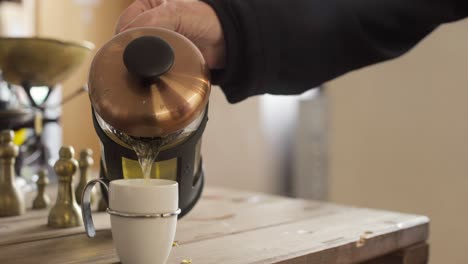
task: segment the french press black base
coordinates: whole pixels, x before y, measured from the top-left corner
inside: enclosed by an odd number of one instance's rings
[[[166,150],[162,150],[158,156],[156,163],[173,159],[177,159],[177,173],[176,180],[179,185],[179,208],[182,210],[178,217],[181,218],[189,212],[195,205],[201,196],[204,184],[204,172],[201,158],[199,161],[198,171],[194,171],[195,167],[196,145],[199,144],[208,120],[207,110],[197,130],[180,144]],[[102,144],[102,155],[100,165],[100,178],[106,182],[114,180],[127,178],[124,174],[123,161],[125,159],[137,162],[137,157],[134,151],[112,140],[103,130],[100,126],[93,111],[93,123],[97,134]],[[106,204],[108,201],[107,192],[105,188],[101,188]]]

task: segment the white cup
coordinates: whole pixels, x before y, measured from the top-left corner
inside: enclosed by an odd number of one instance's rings
[[[110,181],[108,193],[109,197],[109,207],[107,211],[110,215],[112,234],[117,253],[122,263],[127,264],[164,264],[169,256],[175,236],[177,221],[177,216],[180,212],[178,205],[178,185],[175,181],[159,179],[130,179]],[[88,236],[94,238],[95,232],[91,216],[90,204],[88,198],[92,188],[98,182],[106,185],[100,180],[94,180],[89,182],[83,192],[82,199],[83,218]]]

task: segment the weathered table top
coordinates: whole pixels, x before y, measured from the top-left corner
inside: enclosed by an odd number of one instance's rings
[[[207,188],[198,204],[193,211],[178,223],[176,239],[178,246],[173,249],[168,263],[180,263],[184,259],[190,259],[195,263],[209,264],[254,263],[359,263],[427,240],[429,222],[428,217],[367,209],[253,193],[215,188]],[[95,212],[94,217],[98,232],[96,238],[88,239],[84,233],[84,227],[65,229],[51,229],[46,226],[48,210],[33,211],[29,210],[26,215],[18,217],[0,218],[0,263],[4,264],[35,263],[114,263],[119,261],[113,248],[108,214]]]

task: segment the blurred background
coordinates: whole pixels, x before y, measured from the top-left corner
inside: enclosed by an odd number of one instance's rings
[[[431,263],[468,263],[465,239],[468,235],[468,125],[466,119],[468,115],[468,49],[467,20],[457,23],[440,27],[417,47],[402,58],[351,73],[300,96],[265,96],[252,98],[235,105],[228,104],[220,90],[214,86],[210,101],[210,120],[204,136],[203,147],[207,184],[334,202],[344,204],[427,215],[431,218]],[[115,23],[120,13],[132,0],[25,0],[21,1],[0,1],[0,36],[31,36],[50,37],[70,41],[90,40],[98,48],[112,37]],[[73,146],[77,149],[88,147],[93,149],[97,161],[99,150],[98,139],[92,126],[89,99],[84,93],[62,108],[61,127],[51,140]],[[91,56],[83,66],[62,84],[56,96],[66,96],[85,83]]]

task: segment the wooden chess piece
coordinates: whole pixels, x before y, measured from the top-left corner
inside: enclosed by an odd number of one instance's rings
[[[72,180],[78,166],[78,162],[74,158],[74,151],[73,147],[62,147],[59,152],[59,160],[55,163],[54,168],[55,172],[58,177],[58,190],[56,202],[54,206],[49,213],[48,222],[48,227],[60,228],[64,228],[80,226],[83,224],[81,211],[75,199],[75,195],[72,186]]]
[[[19,148],[13,143],[14,133],[12,130],[4,130],[0,132],[0,217],[5,216],[17,216],[25,213],[25,204],[23,195],[17,187],[15,183],[15,172],[14,168],[15,160],[19,153]]]
[[[48,207],[50,203],[50,199],[46,193],[45,194],[45,189],[46,187],[49,183],[48,173],[46,169],[41,169],[38,173],[38,180],[36,181],[37,189],[37,195],[33,202],[32,209],[43,209]]]
[[[90,179],[90,171],[91,167],[94,163],[94,161],[92,157],[93,153],[94,152],[90,149],[85,149],[80,152],[79,168],[80,172],[80,180],[78,185],[76,189],[75,190],[75,197],[78,204],[81,204],[81,199],[82,193],[86,185]],[[91,204],[93,204],[96,199],[94,191],[91,195]]]

